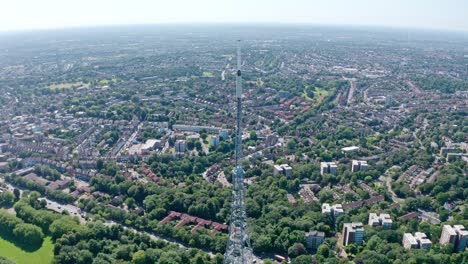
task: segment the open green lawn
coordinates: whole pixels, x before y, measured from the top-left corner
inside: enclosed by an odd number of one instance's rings
[[[16,246],[12,243],[0,237],[0,255],[9,259],[19,264],[48,264],[52,262],[53,256],[53,244],[50,237],[45,238],[41,248],[33,252],[27,252]]]
[[[307,94],[306,89],[305,87],[302,96],[304,98],[309,101],[314,101],[315,99],[315,103],[314,106],[316,106],[320,105],[325,98],[325,97],[329,95],[329,92],[323,88],[317,87],[313,87],[315,88],[314,93],[314,98],[310,98]]]
[[[75,82],[71,83],[67,83],[53,84],[48,87],[52,90],[60,89],[58,90],[70,89],[76,87],[81,87],[83,86],[87,88],[89,87],[89,83],[78,82]]]
[[[214,74],[210,72],[203,72],[203,77],[207,77],[210,78],[214,77]]]

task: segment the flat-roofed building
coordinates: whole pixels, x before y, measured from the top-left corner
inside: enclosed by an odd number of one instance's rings
[[[283,164],[279,165],[274,165],[273,168],[273,175],[275,175],[275,176],[280,174],[284,175],[288,177],[291,177],[293,172],[292,167],[291,167],[287,164]]]
[[[427,238],[426,234],[420,232],[416,232],[413,236],[411,233],[406,233],[403,235],[403,239],[402,243],[404,248],[409,249],[423,249],[428,250],[432,247],[432,242]]]
[[[359,151],[360,148],[356,146],[350,146],[352,147],[347,147],[341,148],[342,153],[344,154],[352,152],[356,152]]]
[[[352,223],[346,223],[343,225],[342,236],[343,242],[342,240],[344,246],[346,246],[350,244],[362,245],[362,244],[364,237],[364,231],[363,224],[360,222],[354,222]]]
[[[366,171],[368,169],[368,165],[366,161],[356,160],[352,160],[352,172],[362,171]]]
[[[420,248],[423,249],[429,250],[432,244],[432,243],[427,237],[425,233],[420,232],[416,232],[414,236],[418,242]]]
[[[321,162],[320,166],[321,168],[321,175],[327,174],[331,174],[336,176],[337,174],[337,166],[335,162]]]
[[[410,233],[404,233],[403,238],[403,239],[402,243],[404,248],[409,249],[414,249],[418,248],[418,243],[415,237]]]
[[[184,140],[177,140],[175,143],[175,151],[179,153],[187,151],[186,150],[186,141]]]
[[[444,225],[443,228],[440,239],[440,244],[445,245],[449,244],[453,244],[453,248],[455,252],[460,252],[464,251],[467,245],[468,236],[468,232],[463,225],[454,225],[453,227],[449,225]]]
[[[383,214],[378,215],[374,213],[370,213],[369,216],[368,225],[374,227],[378,226],[382,226],[384,230],[385,229],[391,229],[392,225],[392,221],[390,216],[391,215],[382,213]]]
[[[220,142],[220,140],[219,136],[212,136],[210,139],[210,145],[214,147],[218,146]]]
[[[325,238],[325,233],[320,231],[311,231],[305,234],[306,240],[306,246],[307,248],[315,251],[316,250],[317,250],[320,245],[324,242]]]

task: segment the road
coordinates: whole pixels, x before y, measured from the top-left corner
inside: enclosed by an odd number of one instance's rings
[[[81,209],[73,205],[67,204],[61,204],[54,201],[52,201],[46,198],[39,198],[39,200],[44,200],[47,202],[46,207],[48,209],[61,214],[62,212],[66,210],[69,214],[71,216],[78,217],[80,223],[85,223],[87,222],[85,218],[86,214],[86,213],[81,211]]]
[[[353,80],[349,80],[350,84],[350,88],[347,100],[347,105],[350,105],[353,100],[353,96],[355,91],[356,86],[356,82]]]
[[[206,146],[201,138],[199,140],[202,146],[202,148],[203,152],[207,155],[209,154],[209,150],[207,146]]]
[[[391,184],[392,178],[388,175],[384,176],[380,176],[380,180],[386,182],[388,192],[391,194],[392,201],[395,203],[403,203],[404,201],[404,199],[398,198],[398,197],[394,192],[392,189]]]

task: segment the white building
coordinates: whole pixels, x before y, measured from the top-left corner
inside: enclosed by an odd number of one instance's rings
[[[468,235],[468,231],[466,230],[465,229],[463,225],[454,225],[453,227],[449,225],[444,225],[443,228],[440,239],[440,244],[444,245],[449,244],[453,244],[454,250],[456,252],[460,252],[464,251],[467,245]]]
[[[366,171],[368,169],[368,165],[366,161],[356,160],[352,160],[352,172],[362,171]]]
[[[402,243],[404,248],[409,249],[424,249],[429,250],[432,244],[432,242],[427,238],[426,234],[420,232],[416,232],[413,236],[411,233],[406,233],[403,235],[403,239]]]
[[[356,152],[359,151],[360,148],[356,146],[350,146],[352,147],[347,147],[341,148],[342,153],[344,154],[352,152]]]
[[[320,163],[321,171],[321,175],[327,174],[331,174],[336,176],[337,174],[337,166],[335,162],[322,162]]]
[[[344,213],[344,212],[343,208],[341,204],[337,204],[330,206],[331,205],[327,203],[323,203],[325,204],[322,204],[322,213],[325,214],[329,214],[333,216],[335,218]]]
[[[402,243],[404,248],[409,249],[418,248],[418,243],[416,239],[412,234],[408,233],[404,233],[403,238],[403,239]]]
[[[292,167],[291,167],[287,164],[283,164],[279,165],[274,165],[273,168],[273,175],[275,175],[275,176],[279,174],[286,175],[284,176],[291,177],[292,175]]]
[[[392,221],[390,216],[391,215],[382,213],[379,217],[378,215],[374,213],[370,213],[369,216],[368,225],[374,227],[379,226],[383,226],[383,229],[391,229],[392,225]]]

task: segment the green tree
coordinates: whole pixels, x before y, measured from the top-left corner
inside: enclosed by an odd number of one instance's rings
[[[145,264],[147,262],[146,257],[145,251],[141,250],[135,252],[132,257],[132,263],[135,264]]]
[[[36,226],[31,224],[22,223],[20,224],[19,224],[14,228],[13,233],[17,240],[22,243],[26,245],[36,246],[41,245],[44,237],[44,235],[42,231],[39,227]]]
[[[52,239],[56,240],[57,239],[63,236],[63,235],[79,229],[79,224],[74,218],[68,217],[63,217],[56,220],[51,224],[49,228]]]

